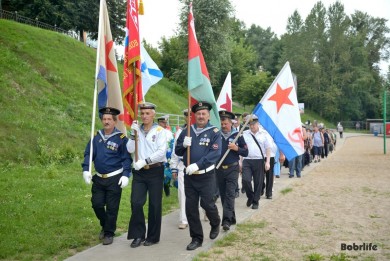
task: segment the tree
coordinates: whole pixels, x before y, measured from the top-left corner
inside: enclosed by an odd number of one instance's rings
[[[272,32],[270,26],[265,30],[259,26],[253,25],[247,30],[245,43],[252,46],[255,51],[257,55],[256,64],[257,67],[261,67],[264,70],[271,72],[273,74],[277,74],[279,70],[275,68],[280,55],[277,44],[279,40],[274,32]]]
[[[20,0],[9,0],[8,11],[16,11],[21,15],[45,23],[67,30],[73,30],[79,33],[81,42],[83,39],[83,32],[89,32],[91,38],[96,40],[98,35],[99,9],[100,0],[79,0],[75,1],[59,0],[37,0],[26,3],[26,1]],[[124,31],[126,15],[126,1],[120,0],[111,0],[107,2],[107,7],[109,12],[111,29],[114,40],[118,43],[122,43],[125,35]]]
[[[211,83],[215,92],[217,92],[222,86],[230,65],[231,64],[230,49],[230,39],[229,35],[231,30],[231,20],[233,9],[229,0],[216,0],[212,1],[204,0],[198,0],[193,2],[193,11],[195,19],[195,24],[197,39],[200,44],[205,61],[207,65]],[[188,18],[188,8],[190,0],[180,0],[184,5],[181,11],[180,18],[179,36],[187,36]]]

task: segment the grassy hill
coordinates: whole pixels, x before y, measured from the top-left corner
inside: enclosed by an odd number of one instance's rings
[[[58,160],[67,161],[82,151],[89,136],[91,119],[95,69],[96,51],[71,38],[64,35],[4,20],[0,20],[0,80],[1,91],[0,96],[1,109],[0,114],[0,124],[4,127],[0,129],[1,142],[0,157],[6,162],[22,162],[26,164],[34,164],[38,160],[46,162]],[[181,87],[163,78],[159,84],[153,87],[146,97],[148,101],[156,103],[160,112],[171,113],[179,113],[186,105],[186,96],[179,95]],[[119,70],[122,74],[123,69],[122,65],[118,64]],[[98,120],[96,126],[101,127]]]

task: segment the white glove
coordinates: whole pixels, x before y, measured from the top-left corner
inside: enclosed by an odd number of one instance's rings
[[[183,143],[183,147],[186,147],[184,148],[191,146],[192,138],[192,137],[185,136]]]
[[[134,163],[134,168],[135,170],[139,170],[141,169],[146,165],[147,165],[145,160],[138,160],[138,161]]]
[[[129,182],[129,178],[125,176],[122,176],[119,181],[118,184],[118,186],[119,184],[121,188],[123,188],[127,186]]]
[[[137,121],[133,121],[131,127],[132,130],[139,132],[139,126]]]
[[[83,171],[83,177],[86,184],[91,184],[92,176],[90,172],[88,171]]]
[[[195,172],[199,170],[199,168],[197,164],[195,163],[192,164],[187,167],[186,168],[186,173],[187,175],[191,175]]]

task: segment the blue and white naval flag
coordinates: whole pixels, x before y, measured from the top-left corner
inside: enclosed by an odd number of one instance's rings
[[[289,62],[286,63],[258,104],[254,110],[254,114],[258,115],[259,121],[264,128],[271,135],[279,149],[283,152],[288,160],[290,160],[304,153],[304,148],[302,134],[302,129],[296,90]]]
[[[155,84],[163,78],[163,74],[156,64],[149,55],[143,45],[142,43],[141,46],[141,66],[142,84],[143,96],[143,100],[145,100],[144,98],[151,86]]]

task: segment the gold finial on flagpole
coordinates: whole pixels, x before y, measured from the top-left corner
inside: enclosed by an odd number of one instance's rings
[[[139,15],[144,15],[144,9],[143,0],[140,0],[139,3],[139,13],[138,11]]]

